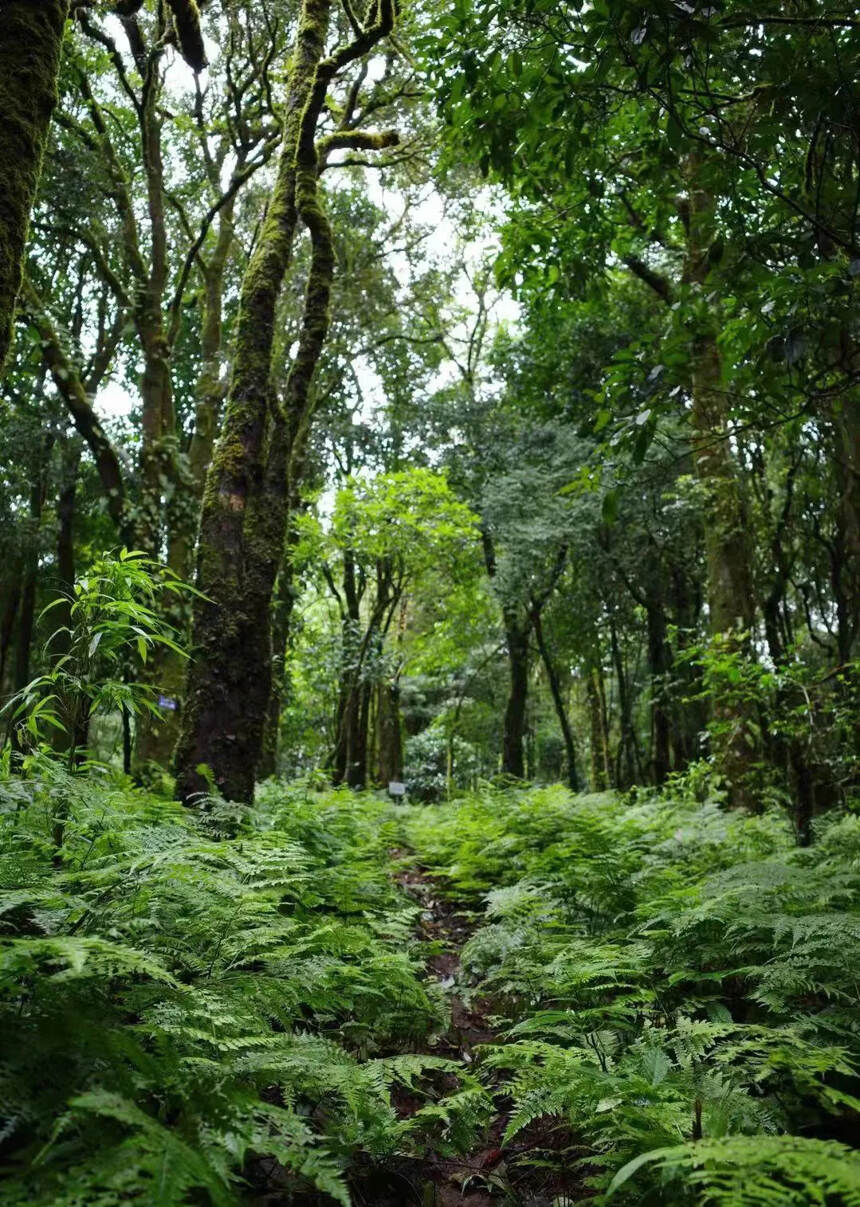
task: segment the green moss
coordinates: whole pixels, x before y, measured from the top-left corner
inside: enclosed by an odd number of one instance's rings
[[[5,361],[10,342],[15,303],[21,282],[21,272],[30,214],[37,188],[48,127],[55,102],[63,31],[69,7],[68,0],[5,0],[0,9],[0,160],[4,185],[0,191],[0,369]]]
[[[208,65],[201,31],[199,10],[195,0],[166,0],[173,16],[179,46],[182,56],[196,73],[202,70]]]
[[[211,767],[216,785],[229,799],[250,800],[268,711],[271,664],[270,613],[272,594],[283,551],[287,519],[287,472],[292,444],[307,418],[310,385],[329,324],[329,302],[334,266],[331,232],[319,194],[315,133],[329,84],[339,68],[354,57],[353,51],[324,58],[331,0],[303,0],[290,71],[282,144],[276,179],[257,244],[245,274],[238,316],[232,379],[222,430],[209,468],[202,506],[197,585],[207,598],[196,605],[193,642],[196,656],[191,665],[183,729],[177,752],[177,787],[184,800],[207,786],[197,767]],[[289,373],[282,409],[276,401],[270,377],[277,297],[290,260],[299,215],[311,234],[312,252],[299,345]],[[382,21],[367,32],[360,51],[366,51],[391,27]],[[392,135],[372,136],[375,145],[390,145]]]

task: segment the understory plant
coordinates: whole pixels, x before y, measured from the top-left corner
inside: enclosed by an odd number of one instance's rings
[[[284,1202],[307,1192],[348,1205],[350,1171],[358,1160],[371,1163],[433,1145],[443,1151],[463,1145],[486,1112],[486,1096],[470,1075],[446,1059],[416,1053],[425,1035],[444,1026],[444,1004],[424,983],[412,938],[416,909],[389,878],[387,849],[395,837],[383,802],[339,792],[269,784],[252,809],[210,801],[195,812],[91,773],[74,775],[48,762],[36,777],[0,781],[0,1204],[51,1207],[113,1207],[120,1204],[234,1204],[276,1189]],[[407,1118],[397,1114],[392,1094],[400,1084],[418,1104]],[[58,858],[51,838],[58,806],[65,817],[65,839]]]
[[[572,1171],[574,1202],[740,1206],[744,1204],[854,1204],[860,1201],[860,1155],[848,1145],[860,1134],[860,997],[855,969],[860,926],[860,818],[832,813],[818,825],[817,842],[801,850],[781,808],[755,816],[731,811],[679,780],[662,795],[576,797],[559,787],[482,794],[413,814],[408,833],[421,861],[444,879],[452,896],[483,908],[482,923],[464,949],[462,960],[466,988],[499,1016],[500,1040],[483,1049],[482,1077],[496,1092],[507,1123],[503,1143],[517,1159]]]
[[[98,559],[67,593],[60,593],[41,613],[57,623],[44,648],[45,669],[12,697],[3,710],[11,715],[20,742],[25,733],[30,746],[53,744],[65,750],[68,770],[76,768],[87,744],[90,721],[96,714],[121,711],[134,716],[146,713],[159,717],[158,693],[150,683],[137,681],[133,669],[145,667],[149,657],[158,647],[168,648],[181,658],[188,656],[177,642],[177,633],[163,615],[165,598],[197,594],[166,567],[140,552],[123,549]]]

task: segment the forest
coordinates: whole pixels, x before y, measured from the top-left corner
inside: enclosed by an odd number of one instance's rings
[[[838,0],[146,0],[0,0],[0,1207],[860,1207],[860,16]]]

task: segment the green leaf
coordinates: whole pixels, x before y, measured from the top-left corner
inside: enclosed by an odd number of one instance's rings
[[[605,524],[614,525],[618,517],[620,504],[619,492],[615,489],[607,492],[602,501],[601,510],[602,519]]]

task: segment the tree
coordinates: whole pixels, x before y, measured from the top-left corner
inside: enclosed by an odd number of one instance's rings
[[[9,0],[0,12],[0,108],[4,115],[0,136],[0,160],[4,165],[5,182],[0,207],[0,372],[5,364],[10,344],[15,304],[21,281],[21,272],[30,214],[38,183],[48,126],[56,98],[61,46],[68,9],[68,0],[47,0],[36,5],[24,0]]]
[[[318,129],[330,89],[346,69],[365,58],[393,29],[395,13],[392,0],[382,0],[370,9],[365,23],[327,57],[325,51],[331,16],[328,0],[303,0],[288,81],[277,175],[263,225],[243,280],[230,385],[222,429],[208,474],[202,507],[196,580],[202,596],[195,609],[193,636],[194,660],[189,674],[184,723],[176,757],[179,791],[186,800],[207,785],[198,767],[208,765],[220,791],[230,799],[250,799],[262,747],[271,682],[270,608],[273,588],[283,552],[287,518],[287,476],[293,442],[306,421],[312,380],[327,333],[334,261],[331,229],[320,199]],[[299,219],[306,224],[313,245],[298,346],[288,374],[282,403],[275,398],[271,374],[276,304],[291,256]],[[339,146],[363,148],[391,145],[397,136],[355,129],[357,90],[352,88],[322,155]]]
[[[49,122],[56,102],[61,49],[70,0],[38,0],[36,4],[21,0],[7,0],[0,15],[0,65],[1,69],[0,102],[5,121],[0,136],[0,156],[5,166],[6,182],[0,212],[0,371],[8,353],[16,297],[19,289],[29,218],[38,185]],[[172,23],[163,35],[177,41],[186,61],[197,72],[206,64],[196,0],[170,0]],[[120,10],[131,17],[144,2],[122,2]]]
[[[768,430],[805,412],[827,441],[840,472],[840,536],[831,548],[840,582],[855,578],[852,427],[858,382],[842,305],[857,292],[852,268],[857,249],[856,128],[843,115],[858,113],[853,22],[836,5],[824,4],[787,20],[780,14],[751,14],[741,5],[663,7],[648,13],[620,1],[567,11],[542,3],[491,5],[480,0],[456,8],[425,34],[429,70],[438,84],[438,99],[458,147],[468,146],[481,169],[505,183],[511,201],[498,273],[533,306],[551,294],[606,291],[623,267],[666,308],[665,333],[649,354],[641,344],[631,383],[651,385],[647,405],[635,415],[628,404],[594,415],[595,426],[614,428],[636,464],[659,430],[660,416],[673,414],[687,425],[688,446],[706,499],[707,608],[712,633],[754,634],[768,601],[755,597],[755,553],[750,540],[750,474],[745,433],[758,432],[769,450]],[[740,802],[753,744],[745,718],[734,718],[735,747],[725,749],[733,791]],[[844,616],[842,650],[856,622]],[[762,288],[774,296],[761,316]],[[833,106],[832,80],[839,79],[840,101]]]
[[[369,480],[351,479],[338,491],[328,531],[311,515],[304,519],[296,557],[316,571],[336,606],[339,633],[337,686],[332,763],[333,780],[358,788],[373,779],[383,782],[400,778],[403,766],[399,684],[407,663],[411,613],[434,583],[456,584],[473,564],[477,549],[476,516],[453,495],[444,476],[428,469],[416,468],[377,475]]]

